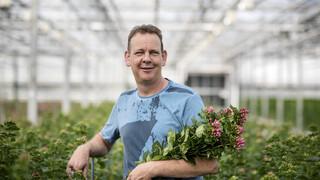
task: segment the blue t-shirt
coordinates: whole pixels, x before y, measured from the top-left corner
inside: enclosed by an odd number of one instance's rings
[[[193,125],[191,118],[199,119],[198,114],[204,106],[201,97],[192,89],[186,86],[168,80],[169,82],[166,88],[160,92],[152,96],[146,97],[141,97],[138,93],[137,88],[122,93],[115,104],[108,120],[101,132],[103,139],[113,143],[120,137],[124,145],[124,168],[123,177],[125,178],[128,172],[136,167],[135,161],[140,161],[144,152],[148,151],[152,152],[152,144],[157,141],[161,143],[166,140],[167,132],[171,129],[175,132],[183,130],[183,125]],[[202,179],[202,177],[198,177],[190,179]]]

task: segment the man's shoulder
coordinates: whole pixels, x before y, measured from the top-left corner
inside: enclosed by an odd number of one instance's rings
[[[135,89],[132,89],[125,91],[121,93],[120,97],[123,96],[129,96],[135,93],[136,91],[137,93],[137,88],[133,88]]]
[[[183,93],[192,95],[196,94],[196,91],[190,87],[187,86],[182,84],[177,83],[172,81],[171,85],[167,88],[169,89],[166,89],[166,93]]]

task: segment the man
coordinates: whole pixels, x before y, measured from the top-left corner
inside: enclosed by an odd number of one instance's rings
[[[128,172],[132,170],[128,177],[129,180],[144,179],[149,180],[156,177],[179,178],[202,179],[201,175],[216,173],[218,168],[218,164],[216,160],[212,160],[196,159],[196,165],[180,160],[153,161],[141,164],[136,167],[135,162],[141,160],[143,153],[152,150],[152,144],[157,141],[161,142],[166,139],[167,132],[171,129],[175,131],[182,130],[183,125],[192,125],[191,118],[196,116],[204,106],[200,96],[192,89],[183,85],[178,84],[162,76],[162,66],[165,66],[167,58],[167,52],[163,49],[162,36],[161,32],[157,27],[150,25],[141,25],[133,28],[128,37],[128,44],[127,51],[124,53],[126,66],[131,67],[137,86],[137,88],[125,92],[121,94],[113,108],[108,121],[102,131],[85,144],[78,147],[72,156],[68,164],[66,172],[71,174],[71,167],[77,170],[82,170],[84,175],[87,176],[90,156],[105,156],[111,149],[114,142],[120,137],[124,145],[124,168],[123,177],[126,178]]]

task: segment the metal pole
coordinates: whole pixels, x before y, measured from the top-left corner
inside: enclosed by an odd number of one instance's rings
[[[29,77],[28,98],[28,106],[27,108],[28,118],[34,125],[38,123],[37,114],[37,87],[36,81],[37,81],[36,77],[37,67],[37,8],[38,2],[37,0],[33,0],[32,3],[32,13],[31,42],[31,51],[29,63]]]
[[[297,78],[298,76],[297,91],[296,108],[297,127],[299,130],[303,130],[303,89],[302,91],[303,83],[303,73],[302,60],[299,54],[297,57]]]
[[[237,61],[232,63],[232,70],[230,74],[231,78],[230,96],[230,102],[233,106],[238,107],[239,105],[239,92],[240,94],[239,85],[239,61]]]
[[[261,79],[262,83],[261,84],[262,90],[261,107],[261,114],[265,121],[269,119],[269,98],[267,90],[268,87],[267,82],[267,73],[268,73],[267,69],[268,63],[267,64],[267,59],[261,59],[262,60],[261,65]],[[262,56],[260,57],[262,58]],[[267,58],[266,56],[265,58]]]
[[[284,72],[283,74],[284,68],[283,64],[284,60],[284,57],[285,53],[280,51],[279,49],[279,53],[283,53],[283,55],[281,54],[279,55],[278,64],[277,62],[278,70],[277,76],[278,74],[278,87],[277,91],[278,91],[276,98],[276,115],[277,123],[279,124],[283,124],[284,120],[284,99],[283,95],[284,79]],[[280,39],[279,40],[275,39],[274,40],[279,42],[275,42],[280,44],[285,42],[285,40],[283,36],[279,36]]]
[[[14,75],[13,80],[14,80],[13,84],[14,98],[13,96],[14,100],[18,100],[19,98],[19,86],[18,82],[19,83],[18,81],[19,77],[18,79],[19,75],[18,77],[19,73],[18,75],[19,70],[18,68],[17,59],[15,53],[14,53],[13,57],[12,61],[13,59],[13,65],[12,63],[13,67],[12,65],[13,69],[13,77]]]
[[[64,68],[65,72],[64,71],[65,75],[64,89],[63,96],[64,98],[62,100],[62,111],[64,114],[68,114],[70,111],[70,78],[70,73],[71,55],[71,51],[68,46],[67,48],[67,54],[65,60]]]
[[[94,90],[95,88],[95,95],[96,97],[95,96],[96,103],[97,105],[101,103],[102,99],[101,101],[102,98],[100,96],[100,66],[101,62],[100,59],[96,59],[95,64],[95,79],[96,79],[94,83],[95,83]]]
[[[283,124],[283,118],[284,104],[283,91],[283,73],[282,75],[283,69],[283,65],[282,67],[283,60],[281,58],[283,57],[280,57],[278,61],[278,92],[276,98],[276,115],[277,123],[279,124]]]
[[[89,106],[88,97],[88,79],[89,67],[88,67],[89,65],[88,58],[84,58],[83,63],[83,77],[82,88],[83,96],[82,103],[82,107],[85,108]]]
[[[66,43],[66,47],[65,45],[66,50],[64,68],[64,84],[63,93],[62,98],[63,96],[62,103],[62,112],[63,114],[67,114],[69,113],[71,108],[70,95],[70,71],[71,65],[72,51],[70,47],[71,46],[67,44],[69,43]],[[71,12],[67,11],[66,19],[70,24],[70,13]],[[67,36],[63,37],[65,38],[66,42],[69,40]],[[69,28],[68,24],[65,28],[66,29],[68,30]],[[69,0],[67,0],[67,3],[69,3]]]
[[[92,180],[96,179],[94,177],[94,157],[91,157],[91,180]]]

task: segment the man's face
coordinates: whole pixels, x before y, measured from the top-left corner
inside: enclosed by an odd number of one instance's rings
[[[163,65],[165,67],[167,54],[166,51],[161,52],[161,43],[159,37],[155,34],[150,34],[148,33],[144,34],[138,33],[132,37],[130,45],[130,52],[126,51],[125,55],[126,65],[131,67],[133,74],[137,83],[151,83],[156,81],[162,78],[161,70]]]

